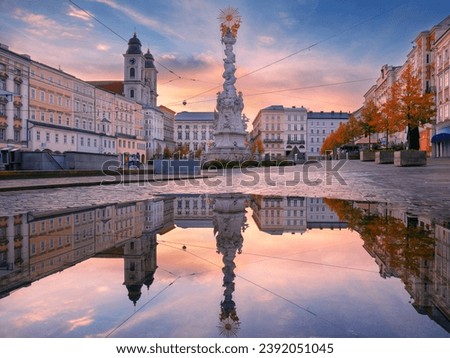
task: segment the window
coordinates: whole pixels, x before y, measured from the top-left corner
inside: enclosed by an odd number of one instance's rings
[[[132,88],[130,91],[130,98],[134,98],[135,96],[135,92]]]
[[[59,134],[56,133],[55,136],[55,143],[59,143]]]
[[[50,142],[50,133],[48,132],[46,132],[46,142]]]
[[[67,135],[64,135],[63,138],[63,143],[66,144],[67,144]]]
[[[6,139],[6,130],[4,128],[0,128],[0,141],[5,141]]]
[[[36,134],[36,140],[39,141],[40,141],[41,137],[40,139],[41,136],[40,131],[37,131]]]
[[[130,68],[129,74],[130,72],[130,78],[135,78],[135,68]]]

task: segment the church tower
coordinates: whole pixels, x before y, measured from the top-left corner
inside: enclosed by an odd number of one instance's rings
[[[140,41],[134,32],[134,36],[128,41],[128,48],[124,55],[124,96],[134,100],[142,104],[145,104],[145,62],[146,60],[142,52],[141,47],[142,46]]]
[[[157,74],[158,72],[154,64],[154,58],[148,49],[146,54],[144,55],[145,59],[145,75],[146,91],[146,104],[150,105],[151,107],[156,108],[157,104]]]

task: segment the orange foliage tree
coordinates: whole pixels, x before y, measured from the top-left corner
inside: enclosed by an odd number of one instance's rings
[[[386,149],[389,145],[389,134],[396,132],[403,129],[400,125],[399,115],[400,111],[399,107],[400,101],[399,102],[401,88],[399,83],[395,82],[391,87],[388,94],[386,102],[381,106],[381,115],[375,124],[376,126],[376,130],[379,132],[385,133],[386,137]]]
[[[376,129],[377,123],[379,123],[381,119],[381,113],[378,107],[373,100],[369,100],[362,109],[361,114],[361,120],[360,122],[361,128],[365,136],[369,136],[369,149],[371,142],[371,134],[376,133]]]
[[[347,142],[349,142],[352,144],[354,144],[356,138],[358,138],[362,135],[364,134],[363,128],[362,127],[360,123],[356,118],[354,115],[350,115],[348,122],[345,125]]]
[[[436,113],[433,93],[423,93],[421,79],[415,74],[411,64],[407,64],[398,81],[400,88],[398,101],[394,104],[397,110],[397,120],[400,130],[407,128],[408,132],[408,149],[414,149],[418,150],[420,148],[419,137],[419,127],[431,122]]]

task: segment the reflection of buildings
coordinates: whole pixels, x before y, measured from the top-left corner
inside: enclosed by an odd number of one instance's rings
[[[156,269],[156,233],[165,232],[173,228],[173,200],[168,200],[131,202],[82,208],[73,208],[57,211],[23,214],[0,218],[0,297],[7,295],[13,290],[26,285],[92,257],[117,257],[124,258],[125,282],[130,294],[130,299],[135,303],[138,297],[137,286],[151,285],[153,273]]]
[[[213,211],[214,207],[213,200],[206,194],[204,195],[192,194],[190,195],[186,195],[178,196],[174,201],[174,216],[175,224],[179,227],[187,228],[198,227],[212,227],[212,218],[214,214]]]
[[[214,228],[217,250],[223,257],[223,299],[220,307],[221,329],[223,334],[234,334],[240,325],[233,296],[235,289],[235,258],[242,248],[243,242],[242,232],[245,227],[245,209],[248,197],[241,195],[188,195],[175,197],[169,196],[160,199],[76,208],[69,208],[57,211],[27,213],[0,217],[0,297],[7,296],[11,291],[29,285],[35,281],[63,270],[91,257],[124,259],[124,281],[129,299],[135,304],[139,300],[143,286],[151,286],[157,266],[156,243],[157,234],[164,234],[177,226],[183,228],[201,227]],[[363,246],[379,266],[381,276],[385,278],[396,277],[402,280],[417,312],[427,315],[450,332],[450,223],[418,215],[414,215],[404,209],[385,204],[300,197],[264,196],[251,196],[251,204],[254,219],[260,230],[276,235],[284,233],[302,233],[311,229],[347,227],[358,232],[364,242]]]
[[[252,203],[253,217],[260,230],[276,235],[280,235],[284,233],[305,233],[308,229],[337,228],[346,228],[348,224],[340,221],[338,216],[325,204],[322,198],[313,198],[290,196],[268,196],[254,195]]]
[[[413,214],[402,208],[395,208],[388,204],[366,203],[326,200],[332,206],[343,220],[348,219],[351,228],[359,232],[364,242],[363,246],[374,259],[380,269],[380,275],[385,278],[394,277],[401,279],[405,286],[406,291],[410,294],[413,307],[421,314],[426,314],[450,333],[450,285],[449,281],[450,269],[450,227],[449,223],[439,224],[427,217]]]

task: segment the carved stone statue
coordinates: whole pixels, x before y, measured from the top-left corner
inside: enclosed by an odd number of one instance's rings
[[[221,40],[225,47],[224,51],[225,55],[224,62],[224,72],[222,76],[224,79],[223,90],[217,94],[217,105],[216,103],[217,115],[215,118],[215,140],[216,146],[211,149],[208,154],[208,159],[213,160],[217,159],[224,160],[244,160],[250,156],[250,152],[246,146],[246,126],[242,120],[242,111],[244,107],[242,92],[237,93],[235,86],[236,80],[235,74],[236,70],[235,63],[236,59],[233,51],[233,47],[237,40],[237,32],[240,26],[241,19],[236,9],[228,8],[220,12],[222,13],[219,17],[222,21],[220,26],[221,32]]]

